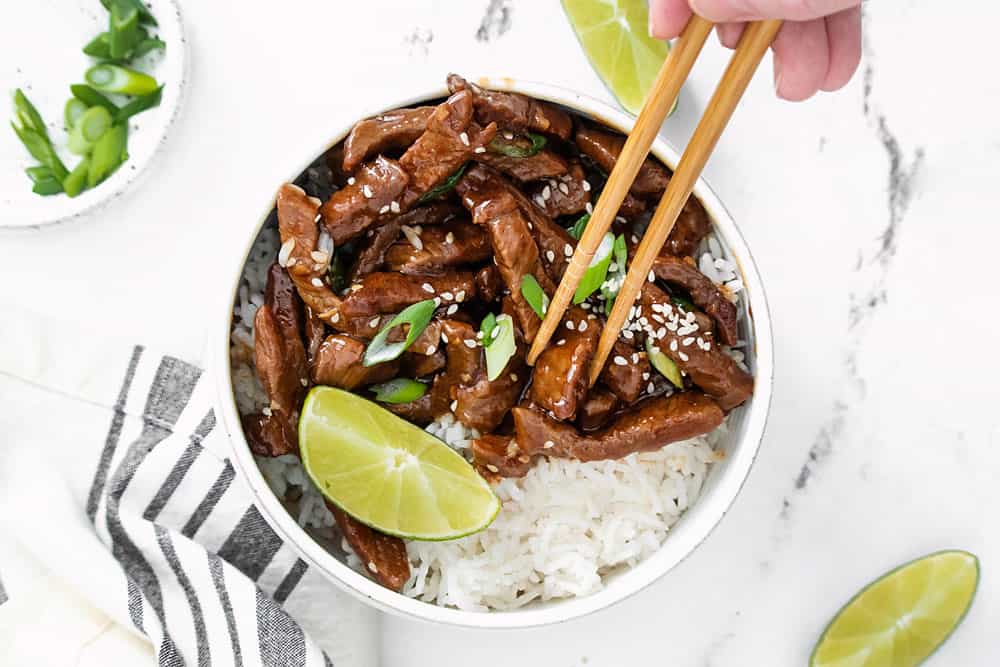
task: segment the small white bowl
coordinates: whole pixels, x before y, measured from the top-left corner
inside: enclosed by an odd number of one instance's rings
[[[603,589],[588,596],[528,604],[519,610],[482,613],[446,608],[407,597],[383,587],[354,570],[310,537],[298,524],[272,492],[258,468],[244,436],[234,398],[229,355],[232,312],[246,257],[274,205],[273,197],[248,220],[248,232],[230,270],[230,281],[212,340],[221,422],[229,435],[234,458],[254,496],[255,502],[272,528],[298,551],[300,556],[339,587],[383,611],[434,622],[477,628],[523,628],[567,621],[610,606],[648,586],[693,552],[719,522],[741,490],[760,445],[771,400],[773,363],[771,323],[762,283],[746,243],[726,209],[704,181],[699,180],[693,191],[714,222],[716,235],[729,256],[736,257],[745,291],[741,302],[749,329],[742,334],[747,340],[748,361],[757,382],[753,399],[729,415],[730,433],[721,446],[726,457],[710,469],[700,497],[671,529],[659,550],[636,566],[605,576]],[[590,97],[550,85],[503,78],[486,78],[476,81],[485,87],[521,93],[558,104],[627,134],[635,119]],[[352,127],[346,126],[306,148],[280,177],[290,182],[321,154],[344,138]],[[362,118],[393,109],[447,96],[447,90],[443,87],[398,101],[358,116]],[[674,169],[680,154],[660,138],[653,145],[652,154]],[[274,181],[275,192],[282,181]]]

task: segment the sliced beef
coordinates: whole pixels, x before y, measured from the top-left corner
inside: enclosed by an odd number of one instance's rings
[[[435,419],[432,396],[429,392],[419,399],[407,403],[391,404],[381,404],[383,408],[411,422],[420,426],[425,426],[430,423]]]
[[[579,408],[577,418],[577,426],[584,431],[592,431],[603,427],[610,421],[619,405],[616,395],[600,384],[590,389],[586,398]]]
[[[452,392],[456,401],[455,415],[457,419],[465,425],[483,432],[488,432],[497,428],[511,408],[517,404],[531,372],[524,360],[525,350],[520,347],[508,362],[503,372],[494,380],[489,380],[484,363],[474,382],[457,386]]]
[[[382,314],[397,313],[410,305],[429,299],[440,298],[442,304],[470,300],[476,297],[475,275],[470,272],[453,271],[433,276],[417,276],[383,272],[369,274],[361,282],[354,285],[342,304],[342,314],[348,318],[374,317]]]
[[[436,107],[419,107],[399,109],[386,112],[378,116],[358,122],[351,131],[344,143],[343,168],[345,172],[353,172],[364,161],[370,157],[388,150],[406,148],[418,139],[425,130],[429,119]]]
[[[587,127],[582,127],[577,130],[575,137],[576,143],[581,152],[589,157],[608,174],[612,172],[625,142],[625,136]],[[653,158],[647,158],[643,163],[630,189],[631,193],[641,199],[657,199],[663,194],[670,180],[670,172]]]
[[[566,160],[555,152],[547,149],[543,149],[536,154],[525,157],[513,157],[490,151],[475,155],[476,160],[516,179],[522,182],[534,181],[566,174],[569,168]]]
[[[567,113],[552,105],[520,94],[488,90],[469,82],[454,73],[448,76],[448,87],[452,93],[465,90],[471,90],[475,97],[476,117],[483,123],[495,122],[501,127],[518,131],[530,130],[554,135],[564,140],[568,140],[572,134],[573,121]]]
[[[320,347],[311,371],[312,381],[316,384],[336,387],[350,391],[360,387],[386,381],[396,376],[399,366],[398,361],[391,361],[367,367],[363,366],[363,358],[367,346],[365,342],[344,334],[335,334],[328,337]]]
[[[571,307],[553,336],[553,342],[541,353],[536,362],[529,394],[532,401],[560,420],[572,420],[576,414],[579,406],[587,394],[590,364],[594,354],[601,331],[600,322],[588,318],[586,311],[578,307]]]
[[[646,387],[651,376],[651,366],[645,351],[639,351],[619,338],[615,343],[611,353],[600,375],[600,380],[621,400],[627,404],[632,404],[637,400]]]
[[[717,286],[694,265],[693,261],[689,261],[670,255],[662,254],[656,258],[652,269],[657,278],[671,284],[681,286],[690,296],[692,301],[715,321],[721,341],[727,345],[734,345],[738,342],[737,311],[736,306],[723,294]]]
[[[435,109],[428,121],[426,130],[404,154],[400,159],[400,165],[411,176],[407,202],[418,201],[420,197],[445,180],[472,158],[477,148],[485,148],[495,135],[496,127],[494,123],[482,128],[473,121],[473,102],[471,93],[464,91],[453,95]]]
[[[664,250],[670,254],[679,257],[692,256],[700,243],[712,230],[712,225],[707,213],[701,204],[695,197],[690,196],[685,204],[664,246]]]
[[[428,348],[419,348],[415,345],[405,352],[400,358],[400,372],[403,376],[411,378],[422,378],[433,374],[444,368],[447,362],[446,356],[443,350],[437,347],[429,348],[434,350],[430,355],[426,353]]]
[[[323,321],[313,312],[311,308],[305,307],[305,334],[307,363],[311,365],[315,359],[320,346],[326,338],[326,327]]]
[[[256,455],[271,458],[291,453],[298,454],[297,430],[285,415],[271,411],[271,414],[253,414],[245,415],[241,421],[251,451]]]
[[[470,324],[454,320],[442,320],[440,337],[446,348],[447,363],[444,372],[436,377],[431,390],[433,414],[437,417],[451,411],[451,405],[454,400],[453,391],[460,385],[473,383],[478,378],[483,366],[482,349],[478,344],[475,330]]]
[[[299,186],[286,184],[279,189],[276,206],[282,249],[279,258],[283,257],[288,249],[285,267],[305,304],[322,320],[331,324],[338,316],[341,301],[328,285],[326,278],[330,257],[323,251],[318,249],[319,229],[316,220],[321,202],[308,196]]]
[[[710,398],[698,392],[684,392],[668,397],[651,398],[622,413],[609,425],[593,433],[583,434],[571,425],[557,421],[539,411],[518,407],[513,410],[518,447],[527,455],[541,455],[585,461],[619,459],[633,453],[657,450],[670,443],[687,439],[710,432],[722,423],[725,415],[718,404]]]
[[[439,226],[423,229],[419,237],[419,248],[404,236],[385,253],[385,259],[388,270],[411,274],[424,274],[437,273],[451,267],[478,263],[488,260],[492,253],[489,238],[482,229],[470,223],[456,220]]]
[[[410,576],[410,569],[404,542],[399,538],[381,533],[356,520],[334,504],[327,502],[327,506],[333,514],[343,536],[373,578],[385,587],[399,592]]]
[[[495,265],[490,264],[480,269],[476,274],[476,284],[480,300],[486,303],[491,303],[495,301],[499,295],[502,289],[502,279]]]
[[[555,218],[564,215],[575,215],[584,212],[587,204],[591,202],[591,186],[586,180],[584,171],[579,162],[573,162],[570,166],[568,172],[558,177],[550,178],[535,184],[528,191],[531,200],[543,210],[548,217]]]
[[[358,171],[353,183],[349,182],[346,186],[333,194],[320,208],[323,224],[337,246],[358,237],[379,219],[387,214],[399,211],[403,203],[402,195],[411,179],[399,162],[380,156],[373,162],[364,166]]]
[[[532,458],[520,452],[514,437],[509,435],[485,435],[473,441],[471,447],[474,462],[478,467],[485,468],[487,472],[499,475],[503,477],[523,477],[530,469],[533,462]]]

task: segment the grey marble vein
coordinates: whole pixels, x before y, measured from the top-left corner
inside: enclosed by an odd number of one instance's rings
[[[476,33],[476,39],[481,42],[491,42],[503,36],[511,27],[512,6],[509,0],[490,0]]]

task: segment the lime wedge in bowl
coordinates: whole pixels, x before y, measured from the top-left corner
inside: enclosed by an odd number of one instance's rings
[[[814,650],[810,662],[810,667],[914,667],[920,664],[946,640],[965,616],[973,600],[979,582],[979,562],[975,555],[962,551],[943,551],[918,559],[889,572],[867,586],[845,605],[827,627]]]
[[[563,0],[563,7],[586,55],[602,80],[626,110],[633,114],[638,114],[649,90],[670,48],[669,42],[655,39],[648,32],[648,6],[646,0]]]
[[[500,502],[487,483],[462,456],[425,431],[361,397],[335,388],[320,386],[311,390],[305,401],[299,423],[299,442],[303,465],[313,482],[328,499],[356,519],[384,533],[414,540],[450,540],[480,531],[491,523],[500,509]]]

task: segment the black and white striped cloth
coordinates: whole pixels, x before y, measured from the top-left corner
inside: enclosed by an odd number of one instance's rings
[[[210,666],[235,665],[373,665],[377,663],[377,614],[337,590],[296,555],[264,521],[227,457],[227,444],[213,412],[214,385],[198,366],[141,346],[123,347],[47,325],[28,315],[0,322],[0,402],[4,407],[0,417],[0,530],[91,600],[99,609],[152,641],[160,665]],[[0,569],[0,604],[17,590]]]

